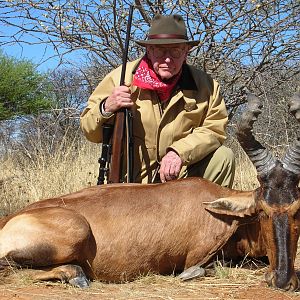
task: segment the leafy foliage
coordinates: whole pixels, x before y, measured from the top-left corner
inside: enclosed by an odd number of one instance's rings
[[[26,60],[17,60],[14,58],[9,57],[0,53],[0,120],[5,120],[10,119],[15,116],[34,114],[42,110],[44,110],[50,107],[50,102],[47,98],[47,87],[45,83],[45,76],[36,71],[34,64]]]

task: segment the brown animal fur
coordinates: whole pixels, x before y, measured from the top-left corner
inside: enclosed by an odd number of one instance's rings
[[[163,274],[169,274],[181,272],[185,269],[196,264],[206,264],[234,233],[238,224],[233,217],[224,216],[220,217],[206,211],[202,202],[215,200],[219,198],[234,195],[244,197],[252,197],[252,193],[233,191],[219,186],[202,179],[194,179],[181,180],[155,185],[123,184],[88,188],[81,191],[57,198],[40,201],[29,206],[16,215],[1,220],[3,229],[0,233],[0,257],[6,256],[11,257],[14,261],[36,266],[48,266],[60,264],[78,263],[91,278],[106,281],[118,281],[131,280],[140,275],[151,272]]]

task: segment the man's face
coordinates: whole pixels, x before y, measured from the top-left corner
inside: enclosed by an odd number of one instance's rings
[[[187,57],[188,52],[191,47],[184,43],[179,44],[174,44],[152,45],[147,45],[146,49],[147,51],[147,55],[152,64],[154,71],[160,76],[162,80],[167,80],[179,73],[180,70]]]

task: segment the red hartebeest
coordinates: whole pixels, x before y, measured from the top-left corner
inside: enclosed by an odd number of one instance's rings
[[[253,191],[239,191],[221,187],[204,179],[192,178],[177,180],[161,184],[146,185],[136,184],[118,184],[92,187],[67,195],[34,203],[16,214],[0,219],[0,264],[4,265],[8,259],[18,264],[31,266],[37,269],[34,278],[39,279],[59,279],[80,287],[88,286],[88,278],[112,282],[131,280],[140,275],[151,272],[163,274],[182,273],[180,278],[191,278],[196,267],[204,265],[210,261],[221,248],[228,258],[247,254],[255,257],[267,255],[270,263],[269,271],[266,276],[267,283],[271,286],[288,290],[295,290],[300,286],[294,270],[294,264],[300,227],[300,192],[298,187],[300,174],[300,143],[299,139],[287,149],[286,153],[281,161],[275,159],[254,137],[252,133],[253,124],[261,110],[259,101],[255,96],[250,96],[248,109],[239,126],[237,135],[241,145],[250,158],[257,170],[260,187]],[[300,92],[291,99],[290,109],[300,121]]]

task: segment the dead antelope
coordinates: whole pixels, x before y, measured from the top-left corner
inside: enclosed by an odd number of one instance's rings
[[[300,286],[294,270],[294,263],[299,235],[300,207],[299,179],[300,173],[300,143],[299,138],[287,150],[281,161],[275,159],[255,138],[252,132],[253,124],[260,113],[261,104],[255,96],[249,96],[249,107],[239,126],[237,135],[241,145],[257,169],[260,187],[253,191],[239,191],[221,187],[206,180],[195,178],[171,181],[163,184],[142,185],[138,184],[117,184],[91,187],[71,194],[34,203],[16,214],[0,219],[0,264],[4,265],[7,260],[37,269],[34,278],[40,280],[59,279],[80,287],[88,286],[90,278],[110,282],[122,282],[150,272],[162,274],[182,273],[181,278],[192,277],[193,266],[205,266],[221,249],[228,258],[248,255],[255,257],[267,255],[271,264],[266,277],[267,283],[271,286],[287,290],[295,290]],[[300,121],[300,92],[291,99],[290,110]]]

